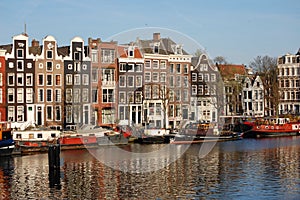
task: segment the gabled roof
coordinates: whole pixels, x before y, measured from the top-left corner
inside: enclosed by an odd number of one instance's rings
[[[228,79],[234,79],[236,74],[243,75],[247,75],[247,73],[245,65],[226,64],[217,64],[217,66],[222,77]]]
[[[146,53],[153,53],[153,46],[155,43],[159,43],[159,49],[158,53],[164,55],[166,55],[175,54],[174,50],[174,46],[178,45],[171,39],[169,38],[160,38],[157,40],[152,39],[148,40],[142,40],[138,38],[136,43],[139,47],[141,52]],[[182,54],[185,55],[189,55],[183,48],[182,50]]]
[[[120,58],[128,58],[128,49],[130,46],[122,46],[118,46],[118,54]],[[134,48],[134,58],[143,58],[143,57],[138,47],[135,47],[131,46],[132,47]]]

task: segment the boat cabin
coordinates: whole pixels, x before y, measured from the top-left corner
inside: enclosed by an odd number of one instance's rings
[[[19,131],[13,131],[13,139],[16,141],[51,141],[60,137],[60,131],[48,129],[47,130],[39,129],[31,129],[33,130]]]

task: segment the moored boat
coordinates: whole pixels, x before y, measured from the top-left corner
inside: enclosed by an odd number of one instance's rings
[[[98,145],[97,141],[97,137],[93,134],[85,134],[79,133],[76,131],[66,131],[62,133],[60,139],[59,138],[59,143],[61,147],[61,150],[75,149],[92,148],[96,148]]]
[[[0,157],[3,156],[10,156],[12,153],[15,147],[15,144],[12,138],[11,128],[9,123],[7,122],[0,122]]]
[[[16,147],[13,153],[16,154],[27,154],[39,152],[47,152],[48,150],[48,146],[51,144],[56,144],[60,136],[60,131],[57,130],[53,130],[49,128],[41,127],[28,127],[24,130],[14,130],[12,131],[13,137],[14,142],[15,140]]]
[[[180,133],[175,135],[174,139],[171,139],[170,143],[173,144],[192,144],[208,142],[217,142],[233,140],[240,139],[239,134],[231,131],[221,132],[221,135],[219,132],[216,124],[212,123],[208,123],[190,122],[181,130],[178,132]]]
[[[300,122],[293,122],[288,118],[267,118],[265,119],[259,119],[253,122],[244,122],[244,125],[247,125],[249,128],[249,130],[242,133],[242,137],[245,138],[253,138],[270,137],[291,136],[293,136],[300,135]]]

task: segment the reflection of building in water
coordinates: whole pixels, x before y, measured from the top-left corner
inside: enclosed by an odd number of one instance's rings
[[[10,169],[14,168],[14,164],[13,159],[9,158],[0,158],[0,199],[9,199],[10,197],[10,181],[9,177],[10,173],[8,169]]]

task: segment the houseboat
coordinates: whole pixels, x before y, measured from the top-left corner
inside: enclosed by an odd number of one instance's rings
[[[223,141],[234,140],[239,139],[239,134],[231,131],[222,132],[221,135],[218,129],[216,124],[212,123],[207,123],[191,122],[187,124],[186,124],[173,139],[171,139],[170,143],[173,144],[193,144],[207,142],[218,142]]]
[[[0,157],[3,156],[10,156],[12,153],[15,147],[15,144],[12,138],[12,136],[10,124],[9,122],[0,122]]]
[[[245,138],[253,138],[272,137],[289,136],[293,136],[300,135],[300,122],[293,122],[289,119],[291,118],[267,118],[265,119],[261,118],[263,119],[258,119],[252,122],[247,121],[243,124],[249,127],[249,130],[242,133],[242,137]]]
[[[16,147],[15,148],[14,154],[28,154],[38,152],[47,152],[48,150],[48,146],[51,144],[56,144],[58,140],[60,137],[60,131],[56,130],[53,130],[49,128],[41,127],[28,127],[24,130],[12,130],[13,138],[15,142]]]

